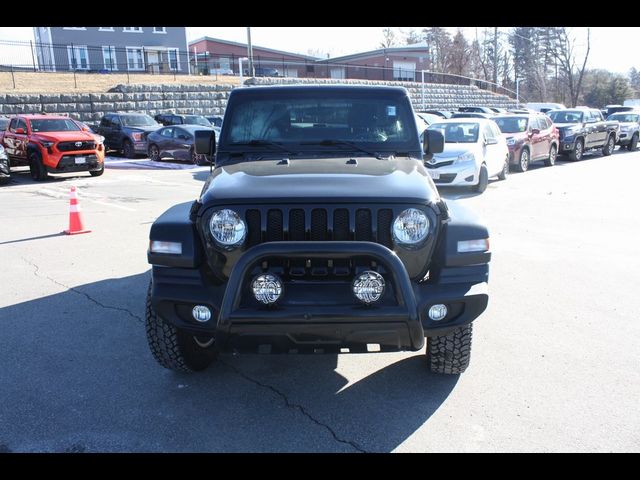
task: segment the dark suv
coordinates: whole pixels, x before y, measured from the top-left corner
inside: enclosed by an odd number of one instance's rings
[[[499,115],[492,118],[506,137],[509,153],[509,163],[521,172],[528,170],[530,163],[534,161],[543,160],[547,166],[554,166],[557,157],[559,141],[559,131],[548,116],[540,113],[516,114]]]
[[[486,309],[490,236],[485,226],[461,205],[444,203],[422,162],[443,149],[444,141],[441,132],[427,130],[422,145],[406,88],[337,85],[236,88],[230,94],[219,145],[210,131],[196,133],[196,154],[215,155],[215,167],[196,201],[175,205],[159,217],[151,227],[148,260],[153,266],[146,311],[146,330],[149,347],[156,360],[166,368],[188,371],[205,369],[220,352],[238,351],[315,353],[405,350],[418,351],[426,344],[427,362],[432,372],[458,374],[469,365],[473,321]]]
[[[105,149],[120,151],[128,158],[134,158],[139,154],[147,155],[147,143],[146,138],[149,133],[157,130],[163,126],[155,122],[153,118],[146,114],[140,113],[107,113],[102,118],[100,123],[95,130],[105,138]]]
[[[199,125],[208,127],[212,126],[211,122],[205,117],[201,115],[191,115],[187,114],[183,115],[179,114],[159,114],[154,117],[157,122],[165,126],[174,125]]]

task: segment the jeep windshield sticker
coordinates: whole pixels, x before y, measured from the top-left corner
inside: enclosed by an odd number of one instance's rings
[[[394,106],[387,106],[387,116],[396,116],[396,107]]]

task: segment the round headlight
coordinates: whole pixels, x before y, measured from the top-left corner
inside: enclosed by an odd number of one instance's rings
[[[242,244],[246,236],[246,226],[244,222],[235,211],[228,209],[222,209],[214,212],[209,222],[211,234],[216,242],[221,246],[231,248],[237,247]]]
[[[415,245],[421,243],[427,236],[429,229],[429,220],[426,214],[418,209],[410,208],[400,213],[393,223],[393,237],[395,242],[402,245]]]

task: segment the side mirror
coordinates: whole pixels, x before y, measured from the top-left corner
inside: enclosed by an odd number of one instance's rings
[[[485,137],[484,144],[487,145],[494,145],[498,143],[497,139],[493,138],[494,139],[486,139]]]
[[[83,126],[81,129],[83,130],[81,131],[89,132],[92,130],[87,126]]]
[[[18,128],[16,128],[15,131],[16,134],[25,134],[25,132],[24,128],[20,127]]]
[[[536,128],[533,128],[531,131],[531,133],[535,135],[540,134],[540,130]]]
[[[423,144],[423,153],[427,156],[431,156],[436,153],[441,153],[444,149],[444,135],[440,131],[428,129],[424,131]]]
[[[205,155],[210,156],[212,159],[216,150],[216,143],[215,132],[211,130],[198,130],[194,132],[195,136],[194,145],[195,153],[199,155]]]

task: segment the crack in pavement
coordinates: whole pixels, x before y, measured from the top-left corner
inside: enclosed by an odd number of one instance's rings
[[[222,360],[218,359],[218,362],[223,364],[246,380],[259,386],[270,390],[283,399],[287,408],[297,409],[305,416],[317,425],[325,428],[337,442],[349,445],[360,453],[371,453],[359,446],[356,442],[340,438],[330,426],[316,419],[301,405],[292,403],[285,394],[281,392],[273,386],[263,383],[249,376],[234,366],[227,363]]]
[[[34,274],[35,276],[46,279],[58,285],[74,292],[85,297],[90,301],[99,306],[105,309],[109,309],[124,312],[142,324],[144,324],[144,320],[140,316],[133,313],[129,310],[124,308],[107,305],[104,304],[95,299],[88,294],[74,287],[68,286],[46,275],[39,273],[39,267],[34,263],[23,257],[21,259],[31,266],[35,267]]]

